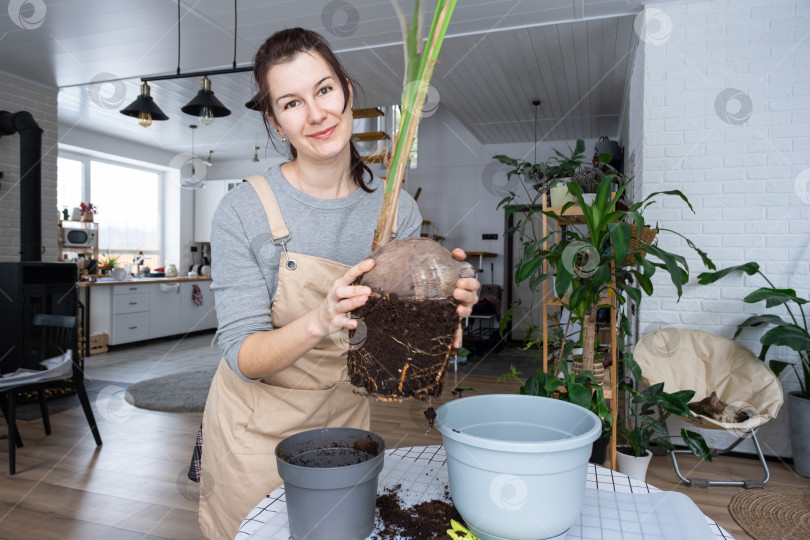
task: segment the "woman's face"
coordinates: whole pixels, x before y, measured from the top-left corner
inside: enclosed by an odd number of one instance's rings
[[[275,65],[267,72],[267,80],[272,98],[272,106],[275,116],[274,127],[296,147],[299,158],[322,160],[332,158],[347,150],[353,129],[351,109],[351,94],[344,112],[344,94],[335,73],[319,53],[300,53],[290,62]]]

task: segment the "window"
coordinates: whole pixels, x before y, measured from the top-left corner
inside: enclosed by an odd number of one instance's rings
[[[99,253],[102,260],[106,260],[106,255],[117,256],[120,265],[131,264],[136,253],[142,251],[145,257],[144,265],[151,268],[158,267],[162,258],[160,237],[161,225],[161,207],[160,202],[161,174],[153,171],[94,159],[89,157],[71,154],[71,158],[59,157],[58,163],[57,198],[59,209],[68,208],[69,212],[81,202],[91,202],[99,209],[94,219],[98,223]]]
[[[68,219],[70,219],[73,208],[78,206],[83,200],[82,196],[83,176],[83,164],[81,161],[63,158],[57,158],[58,173],[57,190],[57,206],[61,213],[66,208],[68,212]]]
[[[90,195],[92,202],[99,208],[95,219],[99,224],[99,247],[102,254],[122,255],[121,262],[125,264],[131,262],[132,255],[142,250],[147,259],[147,266],[156,266],[160,248],[159,175],[153,172],[97,161],[91,161],[90,176]]]

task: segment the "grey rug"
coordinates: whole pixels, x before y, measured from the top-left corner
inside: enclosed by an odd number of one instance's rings
[[[131,404],[140,408],[162,411],[197,412],[203,412],[210,386],[216,369],[179,373],[142,381],[129,386],[125,399]]]

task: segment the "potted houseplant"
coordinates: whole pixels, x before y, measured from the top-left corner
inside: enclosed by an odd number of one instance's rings
[[[575,373],[569,373],[566,361],[557,363],[557,369],[546,372],[539,370],[533,375],[524,380],[523,374],[512,365],[509,372],[498,377],[499,381],[516,381],[521,383],[518,394],[554,398],[573,403],[589,410],[598,416],[602,424],[602,430],[599,438],[593,443],[591,456],[589,461],[600,463],[605,461],[606,442],[609,438],[614,420],[604,396],[603,388],[590,371]],[[565,358],[564,349],[570,352],[575,342],[569,341],[556,350]]]
[[[502,155],[495,155],[493,158],[513,168],[506,173],[508,180],[517,175],[527,183],[531,183],[537,195],[543,195],[549,193],[551,206],[560,207],[566,202],[575,200],[569,195],[566,183],[576,176],[583,166],[585,146],[584,140],[578,139],[573,150],[569,147],[568,155],[554,149],[556,155],[551,157],[548,162],[535,163]],[[583,173],[578,176],[578,181],[591,181],[593,176]],[[585,190],[589,193],[596,190]],[[594,189],[597,184],[593,184]]]
[[[798,362],[790,363],[774,359],[770,360],[769,364],[773,372],[778,376],[789,366],[793,369],[800,386],[800,390],[788,393],[791,433],[791,442],[795,471],[804,476],[810,477],[810,334],[803,306],[808,303],[807,299],[798,297],[794,289],[778,289],[761,271],[756,261],[712,272],[701,273],[698,277],[700,285],[713,283],[732,273],[743,272],[751,276],[758,274],[769,286],[757,289],[744,298],[744,302],[753,304],[765,301],[765,307],[783,309],[784,315],[769,314],[755,315],[749,317],[738,325],[733,338],[737,338],[746,328],[769,327],[759,340],[762,345],[759,358],[765,362],[772,346],[782,346],[793,350],[798,357]]]
[[[551,157],[544,169],[545,175],[549,182],[554,182],[550,188],[550,205],[554,207],[560,207],[567,203],[575,200],[567,188],[569,182],[572,178],[580,169],[583,165],[585,146],[584,140],[578,139],[575,144],[575,148],[568,147],[569,154],[564,154],[558,150],[554,149],[555,155]]]
[[[520,222],[510,232],[520,232],[523,246],[523,255],[517,265],[515,276],[516,284],[528,279],[531,290],[540,292],[543,280],[554,278],[554,289],[563,306],[582,327],[580,341],[583,348],[583,363],[586,370],[592,369],[595,350],[597,308],[609,305],[608,293],[613,294],[620,304],[625,304],[628,298],[639,304],[643,294],[653,295],[652,275],[659,269],[667,272],[680,298],[683,284],[688,280],[688,266],[685,258],[643,241],[639,241],[646,255],[630,251],[633,223],[641,230],[644,226],[643,211],[661,195],[679,196],[693,210],[685,196],[679,191],[656,192],[625,210],[616,209],[616,204],[632,179],[622,179],[615,195],[610,192],[614,179],[613,173],[604,175],[599,184],[594,202],[590,204],[583,199],[580,185],[569,181],[568,188],[577,200],[563,206],[560,213],[538,210],[562,223],[577,224],[565,213],[570,207],[578,207],[586,226],[584,231],[569,226],[565,231],[554,230],[544,238],[540,238]],[[689,246],[698,253],[708,268],[715,268],[708,256],[690,241],[675,231],[659,228],[684,238]],[[620,323],[626,334],[630,334],[629,322],[623,314]],[[510,195],[501,201],[500,206],[508,205],[515,197]],[[626,264],[627,254],[633,255],[634,267]],[[530,211],[523,220],[533,219]]]
[[[553,279],[553,288],[563,309],[570,313],[564,339],[571,340],[568,330],[570,321],[579,323],[581,329],[576,340],[582,348],[583,373],[592,376],[596,346],[596,314],[599,308],[625,305],[629,299],[638,305],[644,295],[653,295],[654,289],[651,277],[659,270],[666,271],[680,298],[683,285],[688,279],[688,266],[685,258],[633,236],[632,224],[642,231],[645,225],[643,211],[661,196],[678,196],[692,209],[685,196],[678,190],[653,193],[643,200],[620,210],[616,205],[632,180],[614,171],[602,175],[593,203],[584,201],[580,185],[569,181],[568,188],[577,201],[562,206],[557,213],[531,205],[507,234],[518,234],[522,247],[522,256],[516,266],[515,283],[527,281],[530,289],[539,296],[543,291],[543,281]],[[569,226],[566,230],[555,230],[543,237],[532,225],[538,212]],[[552,377],[559,373],[570,350],[563,346],[559,357],[548,363]],[[695,250],[708,268],[715,269],[711,260],[688,239],[674,231],[668,231],[685,239],[688,246]],[[631,335],[630,321],[623,311],[619,310],[618,326],[625,335]],[[499,204],[506,207],[507,216],[519,207],[510,205],[516,198],[512,193]],[[542,357],[543,336],[529,342],[538,346],[538,357]],[[617,342],[617,356],[623,352],[623,344],[621,338]],[[631,240],[635,240],[644,251],[631,249]],[[574,207],[579,210],[575,219],[568,210]],[[511,318],[514,305],[507,310],[506,321]],[[535,389],[540,385],[526,386],[525,391]],[[572,226],[584,223],[584,230]],[[611,186],[618,186],[614,194]]]
[[[93,222],[93,217],[97,212],[97,207],[89,202],[81,202],[80,204],[81,216],[80,220],[83,222]]]
[[[620,440],[617,449],[617,463],[619,471],[644,482],[652,453],[649,448],[653,444],[663,447],[670,451],[675,449],[666,425],[667,420],[672,414],[689,418],[693,415],[687,405],[696,394],[691,389],[668,394],[664,389],[664,383],[659,383],[640,391],[634,388],[631,380],[623,380],[620,387],[632,396],[628,409],[630,417],[617,420],[617,432]],[[698,433],[681,428],[680,436],[693,454],[704,461],[711,461],[711,452],[702,436]],[[641,370],[628,352],[624,357],[625,367],[635,382],[641,380]]]

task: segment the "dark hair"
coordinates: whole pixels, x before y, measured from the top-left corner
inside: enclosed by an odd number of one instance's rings
[[[272,67],[279,64],[291,62],[299,53],[316,51],[327,63],[336,75],[344,94],[344,111],[348,104],[351,83],[357,89],[357,84],[349,77],[324,38],[316,32],[301,28],[290,28],[275,33],[268,38],[255,54],[253,70],[255,82],[258,86],[258,106],[268,133],[275,148],[283,153],[277,146],[273,136],[274,130],[269,118],[276,119],[272,107],[271,90],[268,85],[267,74]],[[361,158],[353,142],[350,140],[350,166],[352,177],[358,186],[368,192],[372,191],[365,182],[366,173],[372,178],[371,171]],[[290,143],[290,152],[293,160],[297,157],[297,149]]]

